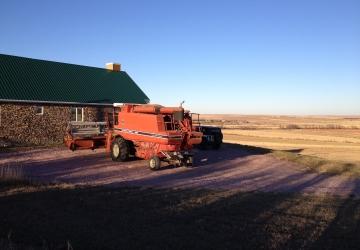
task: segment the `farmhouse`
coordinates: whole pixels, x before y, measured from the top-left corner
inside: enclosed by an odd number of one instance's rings
[[[106,68],[100,68],[48,61],[14,56],[0,54],[0,140],[16,145],[44,145],[61,143],[65,134],[67,126],[70,121],[103,121],[106,112],[112,112],[113,103],[146,103],[150,100],[125,71],[121,71],[121,64],[110,63],[106,64]]]

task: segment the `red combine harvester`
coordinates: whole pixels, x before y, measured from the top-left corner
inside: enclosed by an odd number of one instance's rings
[[[191,166],[193,163],[193,156],[191,150],[195,144],[200,144],[202,140],[202,133],[194,130],[192,124],[192,120],[190,114],[181,107],[165,107],[158,105],[153,105],[125,104],[117,107],[119,112],[112,112],[112,119],[108,118],[106,123],[71,123],[65,136],[64,141],[68,148],[72,150],[88,148],[86,149],[92,149],[100,147],[105,147],[107,152],[109,152],[113,161],[127,161],[129,157],[134,156],[149,160],[149,168],[153,170],[159,169],[162,161],[179,166]]]

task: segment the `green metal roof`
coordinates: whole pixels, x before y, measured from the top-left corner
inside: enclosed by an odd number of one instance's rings
[[[120,103],[144,103],[148,102],[148,98],[125,71],[116,72],[101,68],[62,63],[42,60],[20,57],[0,54],[0,101],[17,101],[67,103],[107,104]]]

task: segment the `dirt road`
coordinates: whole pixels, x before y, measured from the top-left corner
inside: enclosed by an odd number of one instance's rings
[[[105,185],[129,185],[159,187],[190,188],[211,188],[247,191],[284,192],[297,192],[321,194],[329,194],[345,196],[352,195],[360,198],[360,180],[353,179],[343,176],[333,176],[306,172],[303,167],[293,163],[278,160],[269,154],[249,152],[233,144],[225,144],[219,151],[198,151],[194,168],[176,168],[169,166],[154,172],[148,169],[146,161],[138,160],[122,163],[114,162],[106,155],[102,148],[95,151],[87,150],[72,152],[64,148],[48,149],[42,149],[13,153],[0,153],[0,167],[12,168],[19,165],[26,175],[38,180],[50,182],[62,182],[78,184]]]

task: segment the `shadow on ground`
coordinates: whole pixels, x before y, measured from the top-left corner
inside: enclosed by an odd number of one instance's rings
[[[64,150],[51,155],[51,151],[33,151],[26,154],[12,155],[21,165],[26,175],[38,181],[50,183],[55,182],[63,182],[75,184],[110,185],[114,187],[125,186],[139,186],[167,188],[197,188],[220,189],[248,191],[285,192],[302,192],[341,195],[345,196],[352,195],[360,197],[359,179],[350,179],[346,177],[304,172],[304,167],[297,164],[277,159],[269,154],[271,150],[262,148],[225,143],[220,150],[196,150],[195,168],[178,168],[166,167],[161,171],[150,171],[147,167],[147,162],[143,160],[138,160],[127,162],[113,162],[104,151],[80,151],[72,152]],[[47,157],[41,157],[42,153]]]
[[[21,249],[29,246],[45,249],[66,249],[69,243],[74,249],[247,249],[313,249],[322,248],[329,249],[358,248],[360,241],[360,201],[351,198],[345,199],[332,197],[291,194],[282,194],[251,192],[237,192],[191,189],[163,189],[88,187],[63,189],[59,186],[49,187],[25,193],[9,193],[9,190],[20,187],[13,185],[3,185],[0,200],[0,211],[1,217],[0,238],[4,247],[10,242]],[[12,235],[7,239],[10,231]]]
[[[101,185],[96,187],[55,185],[43,186],[20,183],[0,183],[0,249],[5,249],[12,245],[20,249],[32,247],[44,249],[67,249],[70,245],[75,249],[257,249],[321,249],[359,248],[360,240],[360,200],[349,195],[345,198],[324,195],[318,196],[300,194],[307,190],[313,191],[325,189],[326,193],[336,189],[342,190],[343,183],[332,183],[332,176],[306,173],[292,169],[285,163],[267,155],[271,150],[226,143],[223,148],[217,151],[199,151],[197,161],[199,167],[189,169],[177,168],[154,172],[147,169],[145,161],[133,161],[129,163],[114,163],[102,152],[81,156],[71,155],[71,157],[46,161],[23,161],[26,170],[44,180],[62,180],[76,184],[82,181]],[[355,181],[346,187],[347,194],[358,193],[360,189],[360,181]],[[143,188],[147,186],[155,186],[163,188]]]

